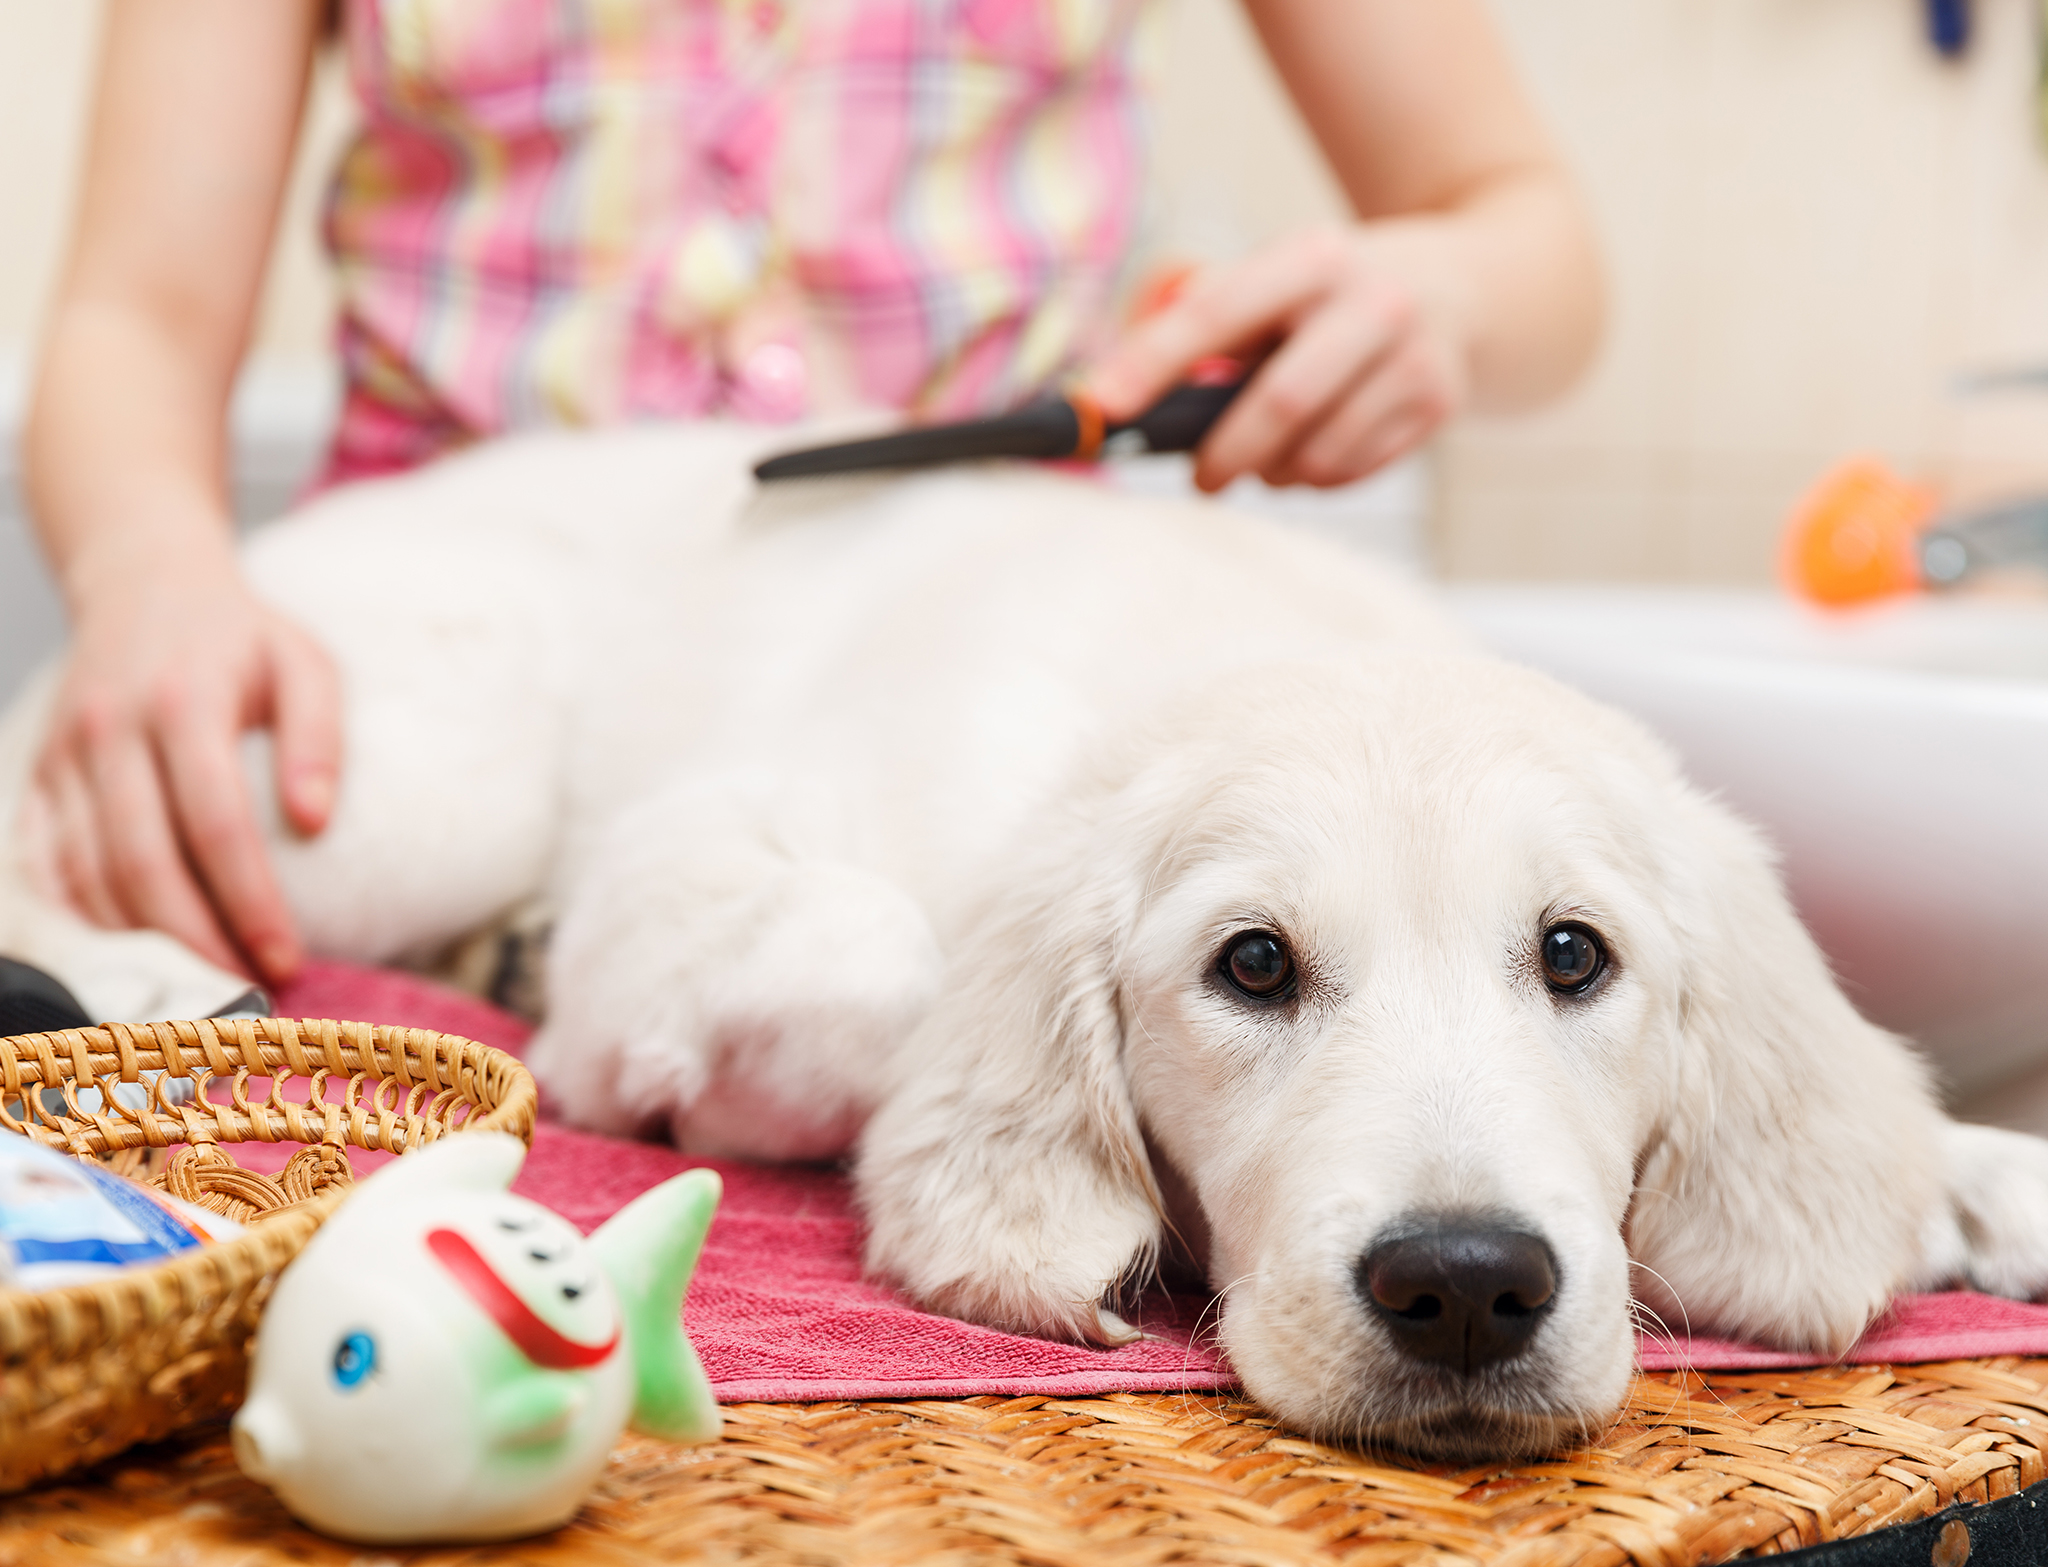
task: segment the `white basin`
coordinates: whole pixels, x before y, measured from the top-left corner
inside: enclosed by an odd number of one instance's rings
[[[1906,598],[1843,614],[1816,612],[1773,594],[1685,590],[1471,587],[1453,590],[1454,605],[1489,646],[1637,714],[1680,751],[1691,774],[1761,826],[1780,844],[1791,893],[1854,1000],[1871,1020],[1916,1039],[1929,1053],[1963,1114],[2048,1130],[2048,603],[1960,598]]]

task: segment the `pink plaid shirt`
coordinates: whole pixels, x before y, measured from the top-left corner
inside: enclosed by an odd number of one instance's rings
[[[904,407],[943,416],[1008,404],[1058,375],[1086,353],[1118,287],[1137,215],[1143,146],[1135,68],[1143,0],[348,0],[344,32],[364,122],[333,180],[325,224],[341,290],[339,336],[349,387],[330,472],[337,478],[407,466],[481,435],[521,426],[708,415],[779,418],[850,403]]]

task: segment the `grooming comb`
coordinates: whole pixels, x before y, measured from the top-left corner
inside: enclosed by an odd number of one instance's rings
[[[1240,378],[1222,382],[1195,381],[1178,386],[1127,423],[1107,424],[1099,406],[1082,392],[1046,396],[997,417],[918,427],[877,437],[791,451],[767,458],[753,470],[760,482],[893,469],[918,468],[980,458],[1092,459],[1109,446],[1156,453],[1193,450],[1245,384]]]

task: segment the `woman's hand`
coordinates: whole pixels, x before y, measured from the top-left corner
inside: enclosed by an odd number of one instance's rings
[[[1269,356],[1197,454],[1196,482],[1212,490],[1247,472],[1281,483],[1337,484],[1360,477],[1416,446],[1462,406],[1512,411],[1556,395],[1584,369],[1598,336],[1603,292],[1591,228],[1572,183],[1521,88],[1483,0],[1243,0],[1245,10],[1350,201],[1356,223],[1288,237],[1240,262],[1207,270],[1171,306],[1133,329],[1091,375],[1088,387],[1111,420],[1133,416],[1208,355]]]
[[[302,831],[317,831],[331,811],[340,743],[335,675],[324,652],[255,598],[238,572],[226,499],[226,407],[254,312],[323,12],[322,0],[113,0],[106,9],[90,145],[71,252],[51,308],[25,446],[30,510],[71,612],[73,644],[28,806],[47,817],[33,837],[53,847],[53,871],[83,913],[105,924],[158,927],[218,964],[281,981],[300,961],[300,947],[268,861],[237,755],[240,733],[258,725],[275,729],[278,784],[286,818]]]
[[[258,725],[273,729],[277,787],[286,818],[299,832],[318,832],[332,811],[340,756],[339,685],[328,655],[304,632],[254,597],[227,551],[184,548],[153,559],[133,553],[73,599],[79,607],[72,648],[35,776],[32,808],[41,811],[64,889],[81,912],[100,924],[162,929],[222,968],[255,972],[273,985],[289,977],[303,958],[299,940],[271,867],[238,755],[241,732]]]
[[[1198,451],[1195,483],[1211,492],[1250,472],[1273,484],[1339,485],[1364,477],[1416,447],[1464,404],[1471,380],[1468,345],[1455,294],[1446,284],[1454,274],[1444,237],[1432,235],[1426,223],[1351,226],[1292,235],[1243,261],[1200,271],[1171,303],[1133,328],[1089,378],[1089,388],[1112,422],[1138,414],[1203,358],[1219,355],[1250,359],[1277,343]],[[1417,277],[1434,253],[1438,269],[1432,282]]]

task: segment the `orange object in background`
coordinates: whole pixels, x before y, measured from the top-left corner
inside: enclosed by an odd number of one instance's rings
[[[1920,552],[1921,535],[1936,521],[1939,503],[1934,489],[1902,478],[1876,459],[1858,457],[1833,469],[1806,495],[1787,518],[1781,564],[1786,584],[1796,593],[1823,605],[1842,606],[1925,587]]]

